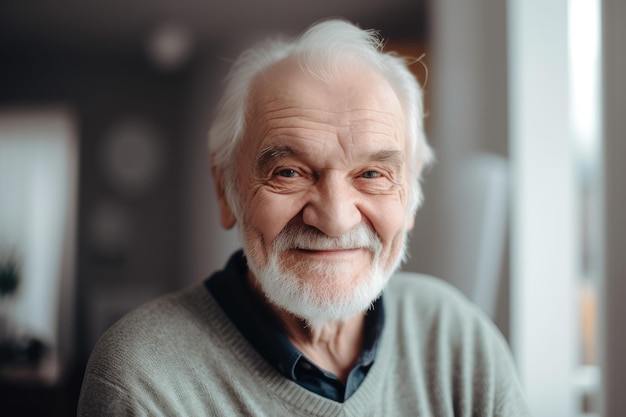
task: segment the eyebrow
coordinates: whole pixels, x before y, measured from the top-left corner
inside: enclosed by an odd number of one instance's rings
[[[263,173],[268,167],[273,165],[276,161],[286,157],[296,155],[300,153],[288,146],[270,146],[263,149],[257,156],[255,162],[256,169]]]
[[[258,171],[263,172],[270,167],[275,164],[275,162],[283,158],[301,154],[303,153],[288,146],[270,146],[263,149],[257,156],[255,160],[255,166]],[[373,162],[382,162],[389,163],[398,169],[402,166],[404,160],[402,151],[393,149],[391,150],[383,150],[377,151],[368,156],[366,160]]]
[[[370,155],[369,160],[376,162],[386,162],[391,163],[395,167],[399,169],[402,165],[404,161],[403,152],[399,150],[381,150],[374,153]]]

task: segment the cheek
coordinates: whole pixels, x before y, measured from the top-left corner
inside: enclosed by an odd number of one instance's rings
[[[406,213],[406,208],[401,199],[381,199],[369,207],[367,216],[379,237],[381,238],[386,251],[390,250],[394,241],[404,233],[406,225],[405,219]]]
[[[271,245],[276,236],[284,229],[286,225],[300,213],[302,206],[299,202],[297,197],[293,196],[280,195],[261,190],[257,190],[247,201],[246,216],[246,224],[247,228],[251,228],[261,235],[262,235],[265,245]]]
[[[400,230],[394,237],[390,245],[389,262],[395,261],[402,251],[405,240],[406,234],[407,234],[406,230]]]

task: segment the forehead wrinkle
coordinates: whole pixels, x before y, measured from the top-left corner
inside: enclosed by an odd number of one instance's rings
[[[376,102],[369,105],[350,108],[343,108],[337,105],[338,100],[322,101],[316,104],[307,103],[304,97],[297,95],[293,97],[281,92],[274,91],[274,94],[258,95],[251,101],[253,107],[251,116],[259,124],[279,122],[283,119],[295,118],[297,120],[331,124],[337,127],[348,127],[360,123],[375,123],[388,126],[393,129],[397,129],[395,125],[402,122],[403,115],[395,111],[388,111],[380,108],[380,103]]]
[[[391,138],[397,136],[399,128],[391,121],[377,119],[365,118],[340,122],[326,122],[300,115],[268,118],[259,121],[261,136],[266,137],[275,134],[280,131],[287,131],[288,136],[298,136],[290,132],[304,131],[334,133],[340,134],[341,131],[349,131],[353,134],[370,134],[383,135]]]
[[[379,135],[383,135],[391,138],[398,136],[398,130],[393,124],[387,123],[381,123],[368,121],[364,123],[352,123],[348,126],[351,131],[358,134],[367,133]]]
[[[281,146],[281,143],[296,143],[303,140],[312,141],[320,143],[324,142],[329,138],[337,137],[337,132],[335,128],[327,128],[323,130],[313,127],[303,127],[301,124],[296,126],[264,126],[261,132],[260,147],[263,147],[263,143],[270,143],[270,146],[263,148],[267,149],[272,146]],[[284,154],[280,155],[281,157],[301,154],[304,152],[289,148],[293,151],[290,155]],[[276,145],[271,145],[273,143]]]
[[[299,103],[295,103],[292,105],[286,105],[282,107],[274,109],[257,109],[256,113],[261,113],[263,117],[268,120],[281,119],[281,118],[297,116],[305,119],[314,118],[316,114],[327,115],[331,116],[336,115],[354,114],[356,116],[360,116],[360,118],[354,118],[353,121],[370,120],[382,120],[388,117],[398,119],[397,113],[367,108],[353,108],[342,110],[334,110],[315,107],[310,107],[304,106]],[[308,116],[302,114],[303,112],[312,114]],[[273,115],[278,114],[275,116],[268,117],[265,115]],[[369,114],[375,117],[368,117]],[[323,116],[322,120],[327,120]],[[261,108],[266,106],[257,106]],[[381,119],[377,116],[383,116]]]
[[[351,107],[343,109],[338,108],[337,104],[340,100],[336,98],[330,101],[323,101],[314,105],[307,104],[307,100],[303,97],[299,97],[295,98],[281,95],[268,97],[264,95],[250,101],[254,109],[253,113],[261,116],[274,114],[278,113],[278,116],[267,117],[268,120],[284,117],[279,114],[284,113],[290,114],[292,111],[296,113],[305,112],[314,114],[342,115],[348,113],[352,113],[358,115],[362,113],[366,113],[366,115],[360,117],[364,119],[372,119],[372,117],[367,117],[368,112],[374,116],[392,117],[397,118],[397,112],[387,111],[375,108],[381,105],[373,102],[371,107]]]

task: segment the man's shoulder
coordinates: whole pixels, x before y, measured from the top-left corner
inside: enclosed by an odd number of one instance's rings
[[[209,293],[201,285],[197,285],[174,293],[169,293],[136,308],[124,316],[107,330],[101,337],[91,355],[91,361],[95,361],[103,365],[109,364],[122,372],[125,366],[131,364],[133,368],[146,360],[153,362],[156,357],[173,354],[176,345],[189,343],[193,344],[193,340],[200,337],[208,332],[207,328],[212,311],[211,307],[212,303]]]
[[[187,289],[165,295],[138,307],[123,317],[103,334],[93,350],[86,368],[81,395],[80,407],[84,415],[103,415],[97,410],[106,409],[110,415],[181,415],[181,410],[190,404],[202,411],[189,413],[193,415],[208,415],[202,407],[203,396],[196,398],[193,394],[201,389],[208,395],[213,382],[226,373],[229,366],[229,353],[232,348],[232,332],[228,333],[225,317],[204,285],[196,285]],[[161,408],[168,411],[158,412]]]
[[[393,276],[384,295],[385,310],[402,329],[402,334],[417,335],[422,337],[427,333],[446,341],[441,349],[464,349],[471,345],[477,349],[483,349],[487,346],[498,345],[498,349],[502,349],[505,345],[502,336],[499,331],[490,319],[458,289],[446,281],[434,277],[419,274],[402,272]]]
[[[459,394],[466,404],[456,404],[461,410],[482,410],[477,414],[487,414],[487,409],[482,407],[491,404],[495,409],[503,408],[497,415],[526,415],[526,407],[519,387],[507,342],[491,320],[456,288],[446,281],[425,275],[403,272],[392,276],[384,296],[385,312],[389,314],[395,326],[386,327],[389,336],[386,342],[395,348],[400,346],[393,358],[398,358],[403,365],[421,363],[427,370],[425,385],[442,398],[453,399]],[[442,389],[449,389],[446,394],[441,394]]]
[[[165,294],[137,307],[124,316],[109,329],[108,333],[116,335],[132,332],[137,335],[145,336],[154,328],[158,328],[162,332],[169,329],[175,330],[182,323],[193,323],[201,315],[206,313],[202,311],[210,297],[203,285],[196,285],[178,291]]]
[[[490,321],[479,308],[472,303],[463,293],[451,284],[441,279],[432,276],[408,272],[397,272],[391,279],[384,293],[386,311],[388,311],[398,319],[418,320],[423,323],[447,323],[456,326],[477,325],[483,327],[484,325],[491,326]]]
[[[412,302],[419,300],[428,300],[432,303],[447,303],[467,305],[469,302],[463,294],[455,287],[449,283],[439,278],[428,275],[411,272],[401,271],[395,273],[391,278],[385,291],[385,297],[397,299],[400,301],[408,299]]]

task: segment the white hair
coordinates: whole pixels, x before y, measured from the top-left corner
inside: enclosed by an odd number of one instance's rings
[[[235,156],[237,148],[244,136],[250,91],[256,77],[272,65],[288,57],[296,57],[302,69],[324,80],[334,76],[349,63],[357,62],[377,72],[387,80],[394,90],[405,112],[407,147],[407,166],[410,179],[408,214],[413,215],[421,204],[422,194],[420,183],[422,168],[433,160],[433,153],[426,140],[423,123],[423,104],[422,89],[408,68],[406,60],[394,54],[382,52],[382,40],[375,31],[361,29],[345,21],[339,20],[327,20],[313,25],[299,37],[293,40],[270,39],[242,53],[231,68],[224,94],[219,104],[218,114],[209,132],[209,148],[212,166],[223,170],[222,183],[228,202],[239,221],[242,211],[238,190]]]

